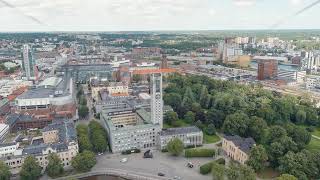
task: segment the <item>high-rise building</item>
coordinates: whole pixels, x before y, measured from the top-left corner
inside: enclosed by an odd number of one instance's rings
[[[168,68],[168,61],[166,55],[162,55],[161,68],[161,69],[165,69]]]
[[[35,61],[32,54],[32,50],[28,44],[24,44],[26,45],[23,45],[23,60],[22,65],[25,75],[25,76],[27,79],[28,80],[37,80],[38,76],[38,72]]]
[[[272,79],[276,77],[278,72],[278,61],[276,60],[271,59],[267,60],[261,60],[257,61],[258,65],[258,80]]]
[[[163,108],[162,89],[162,75],[161,73],[157,73],[155,74],[151,74],[150,80],[151,84],[151,89],[150,87],[151,95],[151,120],[153,124],[159,124],[162,129],[163,125]]]

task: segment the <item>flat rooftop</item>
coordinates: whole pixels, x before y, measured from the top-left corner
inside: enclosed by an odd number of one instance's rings
[[[198,127],[194,126],[189,126],[191,127],[187,127],[175,128],[163,129],[160,133],[161,136],[169,136],[173,135],[182,134],[195,133],[202,132]]]

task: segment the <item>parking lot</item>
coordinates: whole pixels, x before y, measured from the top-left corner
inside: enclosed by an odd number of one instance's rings
[[[212,160],[212,158],[196,158],[188,159],[182,156],[176,157],[171,156],[167,153],[163,153],[158,151],[153,151],[153,159],[143,159],[143,152],[135,154],[126,155],[114,154],[107,154],[98,156],[97,161],[97,165],[92,170],[103,170],[103,168],[110,168],[126,170],[131,171],[140,172],[148,174],[156,175],[159,173],[163,173],[169,179],[174,179],[175,176],[179,177],[185,180],[207,180],[212,179],[212,175],[204,176],[199,173],[199,167],[203,164]],[[186,166],[188,162],[192,162],[194,166],[193,168],[189,168]],[[127,158],[129,160],[126,162],[120,162],[123,158]]]

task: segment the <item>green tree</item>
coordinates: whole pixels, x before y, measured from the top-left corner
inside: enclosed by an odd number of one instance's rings
[[[80,96],[79,100],[79,104],[85,106],[87,105],[87,100],[84,96]]]
[[[298,180],[295,176],[288,174],[283,174],[276,179],[277,180]]]
[[[248,126],[247,122],[248,122],[249,117],[246,114],[242,113],[237,113],[229,115],[228,115],[225,120],[223,125],[223,129],[226,134],[237,135],[241,136],[245,136],[247,132]]]
[[[215,162],[213,163],[212,164],[212,175],[214,180],[224,180],[225,173],[225,169],[224,165],[219,164]]]
[[[53,153],[51,153],[50,155],[49,153],[48,160],[48,164],[46,168],[46,170],[47,174],[51,177],[56,177],[62,174],[63,174],[64,171],[62,162],[60,158],[59,158],[57,154]]]
[[[188,111],[184,117],[184,119],[187,123],[191,124],[195,122],[195,115],[192,111]]]
[[[89,110],[87,106],[85,105],[80,105],[80,107],[78,109],[78,113],[81,118],[85,118],[89,113]]]
[[[35,180],[40,178],[42,169],[41,167],[37,161],[33,156],[29,156],[27,157],[26,157],[23,164],[19,174],[20,174],[20,179],[23,180]]]
[[[173,123],[179,120],[177,113],[173,111],[169,111],[165,113],[164,118],[164,122],[170,125],[175,124]]]
[[[226,170],[226,175],[229,180],[256,180],[256,177],[253,169],[252,169],[248,166],[243,165],[239,164],[231,163],[230,167]]]
[[[210,100],[207,87],[204,85],[203,84],[202,89],[200,94],[200,98],[199,101],[202,108],[207,108],[209,104],[209,100]]]
[[[142,80],[142,76],[138,74],[134,74],[133,76],[133,80],[134,82],[138,82]]]
[[[306,120],[306,112],[303,110],[301,109],[297,111],[296,116],[296,123],[300,124],[304,124]]]
[[[223,111],[212,108],[207,112],[206,119],[206,123],[212,123],[214,124],[216,128],[221,128],[223,125],[225,117],[225,113],[224,115]]]
[[[10,167],[7,165],[2,161],[0,161],[0,180],[10,180],[11,173],[10,171]]]
[[[106,151],[108,147],[106,131],[105,130],[101,125],[101,124],[96,121],[92,121],[89,123],[90,135],[90,140],[93,146],[93,150],[98,153],[104,152]]]
[[[267,139],[269,143],[275,142],[276,141],[286,136],[287,134],[286,130],[283,127],[279,126],[273,126],[269,129]]]
[[[169,153],[175,156],[177,156],[181,154],[183,152],[184,146],[183,142],[179,139],[178,138],[174,138],[170,140],[167,145],[167,149]]]
[[[82,152],[85,150],[91,151],[92,149],[92,145],[89,139],[89,135],[88,128],[86,125],[81,124],[76,127],[78,138],[79,147],[79,151]]]
[[[87,151],[83,151],[83,152],[78,154],[72,159],[71,163],[72,167],[76,169],[77,171],[81,172],[85,172],[90,171],[92,167],[96,164],[96,160],[95,155],[93,152]]]
[[[258,172],[264,169],[266,163],[268,159],[268,156],[265,149],[262,145],[257,145],[259,146],[256,146],[251,149],[249,158],[247,162],[245,163],[248,165],[257,172]]]
[[[168,93],[170,94],[165,94],[163,98],[166,105],[170,105],[173,109],[175,112],[179,112],[181,107],[182,102],[182,98],[180,94],[176,93]],[[182,114],[179,114],[180,117],[182,117]]]
[[[248,136],[253,138],[256,142],[262,142],[266,134],[267,125],[265,121],[261,118],[254,116],[250,118],[249,126],[248,131]]]
[[[209,124],[205,129],[205,133],[209,135],[214,135],[216,130],[214,124]]]

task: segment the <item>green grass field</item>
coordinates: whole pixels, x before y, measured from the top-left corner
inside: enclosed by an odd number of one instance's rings
[[[320,140],[316,139],[317,138],[312,137],[310,142],[307,146],[306,149],[307,149],[313,152],[317,152],[320,151]]]
[[[215,143],[219,141],[220,139],[220,137],[216,135],[208,135],[204,133],[204,143],[207,144]]]

